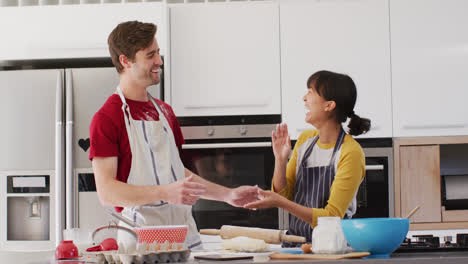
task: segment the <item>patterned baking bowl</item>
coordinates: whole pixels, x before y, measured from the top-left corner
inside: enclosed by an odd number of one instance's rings
[[[138,243],[146,242],[148,244],[155,242],[161,244],[167,241],[170,243],[184,243],[185,241],[188,230],[188,225],[162,225],[160,226],[149,226],[134,228],[133,229],[138,235]]]

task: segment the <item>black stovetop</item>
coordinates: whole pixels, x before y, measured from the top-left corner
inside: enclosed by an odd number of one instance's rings
[[[416,252],[443,252],[464,251],[468,251],[468,234],[457,234],[456,238],[456,242],[453,242],[451,236],[444,237],[444,241],[442,243],[439,237],[431,235],[417,235],[413,236],[413,240],[409,238],[406,238],[395,252],[397,253]]]

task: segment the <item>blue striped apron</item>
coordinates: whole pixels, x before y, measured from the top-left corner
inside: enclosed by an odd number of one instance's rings
[[[336,156],[342,144],[346,134],[342,127],[334,147],[329,164],[325,166],[309,167],[308,169],[306,166],[307,161],[311,153],[319,138],[319,136],[315,137],[310,145],[305,151],[297,172],[295,185],[294,188],[294,202],[303,206],[311,208],[324,208],[327,204],[330,194],[330,189],[335,176],[335,165]],[[305,237],[308,242],[310,242],[312,237],[312,229],[310,224],[291,214],[289,216],[289,227],[288,234],[301,236]],[[283,242],[283,247],[296,247],[301,245],[297,243]]]

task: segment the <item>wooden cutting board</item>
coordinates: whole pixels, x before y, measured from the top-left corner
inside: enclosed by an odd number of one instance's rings
[[[337,260],[347,258],[357,258],[369,256],[371,254],[368,252],[355,252],[344,254],[298,254],[280,253],[276,252],[268,256],[272,259],[298,259],[319,260]]]

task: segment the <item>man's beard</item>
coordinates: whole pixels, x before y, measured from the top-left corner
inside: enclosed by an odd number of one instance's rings
[[[154,73],[150,72],[151,85],[155,85],[159,84],[161,80],[160,76],[160,72],[158,72],[157,77],[158,78],[154,78],[153,75],[153,74]]]

